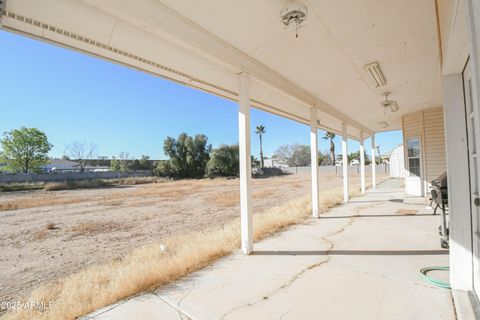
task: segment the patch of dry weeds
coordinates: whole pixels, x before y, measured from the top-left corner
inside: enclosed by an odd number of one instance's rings
[[[106,222],[87,222],[76,225],[68,228],[66,231],[71,233],[73,237],[80,236],[92,236],[101,233],[107,233],[124,229],[122,225],[118,223],[111,221]]]

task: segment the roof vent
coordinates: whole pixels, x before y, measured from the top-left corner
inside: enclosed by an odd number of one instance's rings
[[[308,7],[301,3],[294,2],[289,5],[283,9],[282,9],[280,13],[280,17],[281,21],[286,27],[295,28],[296,38],[298,38],[298,29],[302,23],[307,19],[308,13]]]
[[[378,62],[374,62],[364,66],[364,68],[371,79],[372,84],[377,88],[387,85],[387,82]]]

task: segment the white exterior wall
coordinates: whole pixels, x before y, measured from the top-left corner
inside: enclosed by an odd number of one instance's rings
[[[444,129],[443,108],[438,107],[404,115],[402,121],[404,144],[405,182],[405,189],[407,194],[418,195],[427,195],[430,185],[430,181],[436,178],[446,170],[445,134]],[[407,148],[407,139],[416,137],[420,138],[421,154],[421,175],[419,183],[414,179],[409,176],[409,170]]]

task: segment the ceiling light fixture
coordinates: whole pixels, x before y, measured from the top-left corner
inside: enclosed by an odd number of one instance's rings
[[[377,88],[382,87],[387,85],[387,82],[378,62],[374,62],[364,66],[364,68],[369,76],[373,85]]]
[[[301,3],[294,2],[289,5],[283,9],[282,9],[280,13],[280,17],[281,21],[286,27],[295,28],[296,39],[298,37],[298,29],[302,23],[307,19],[308,13],[308,7]]]
[[[389,100],[388,97],[390,94],[391,93],[388,92],[384,93],[385,97],[385,101],[382,101],[381,103],[382,107],[383,105],[384,111],[385,116],[387,113],[394,112],[398,111],[399,109],[397,102],[393,100]]]
[[[381,127],[384,128],[388,128],[389,126],[387,122],[385,121],[381,121],[383,122],[379,122],[379,125],[383,126]]]

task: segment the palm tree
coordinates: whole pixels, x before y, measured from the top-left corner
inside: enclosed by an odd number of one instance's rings
[[[329,140],[330,142],[330,153],[332,161],[332,166],[335,166],[335,146],[333,142],[334,137],[335,139],[335,134],[330,132],[326,132],[324,136],[322,138],[325,140]]]
[[[262,142],[263,144],[262,138],[264,133],[265,134],[266,132],[265,127],[262,125],[260,125],[256,127],[256,129],[255,133],[259,135],[260,143],[260,164],[262,169],[264,166],[263,149]]]
[[[380,145],[377,145],[376,148],[378,152],[378,164],[381,164],[382,162],[380,150]]]

